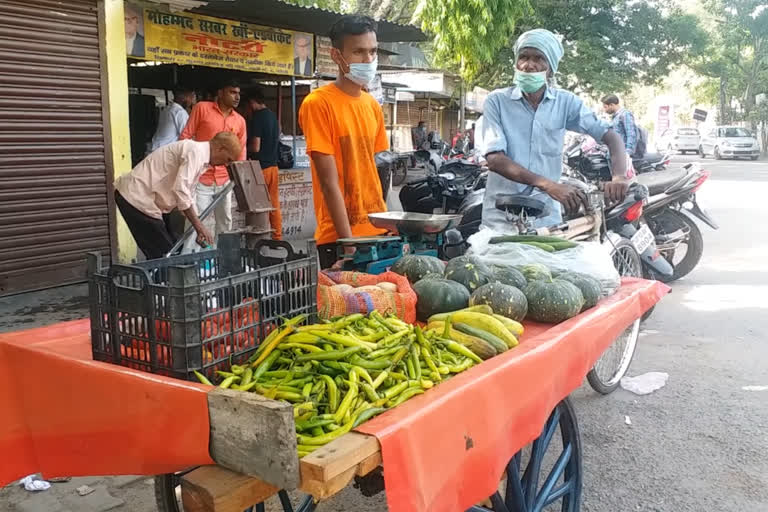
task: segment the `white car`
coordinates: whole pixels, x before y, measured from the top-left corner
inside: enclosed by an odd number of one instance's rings
[[[700,143],[700,135],[698,129],[687,127],[681,127],[679,128],[671,128],[664,131],[656,142],[656,148],[659,153],[678,151],[683,154],[691,152],[695,153],[699,151]]]
[[[720,126],[715,128],[702,137],[699,152],[702,158],[708,155],[712,155],[715,159],[728,158],[738,158],[743,157],[758,160],[760,153],[760,148],[757,140],[750,131],[744,128],[736,126]]]

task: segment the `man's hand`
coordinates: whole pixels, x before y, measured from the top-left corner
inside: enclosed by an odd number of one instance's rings
[[[604,197],[607,204],[614,204],[624,200],[628,191],[630,182],[628,179],[618,177],[614,177],[611,182],[606,182],[604,186]]]
[[[573,186],[561,183],[551,182],[543,189],[550,197],[559,202],[565,207],[566,213],[571,214],[577,213],[581,206],[584,205],[585,211],[588,207],[588,198],[584,192]]]
[[[208,229],[207,229],[202,225],[196,228],[197,233],[197,237],[196,242],[202,247],[209,247],[213,245],[215,239]]]

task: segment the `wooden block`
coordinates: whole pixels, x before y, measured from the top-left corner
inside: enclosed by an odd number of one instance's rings
[[[181,481],[183,506],[185,512],[241,512],[257,503],[262,502],[278,492],[279,488],[266,483],[261,480],[228,470],[220,466],[203,466],[183,476]]]
[[[232,390],[218,388],[208,393],[208,400],[211,434],[210,449],[212,458],[219,464],[234,471],[255,477],[280,488],[289,490],[298,488],[300,478],[293,410],[291,404],[270,400],[254,393],[245,393]]]
[[[348,486],[355,476],[357,468],[353,467],[337,475],[328,481],[321,481],[315,480],[303,481],[300,490],[311,495],[318,500],[322,500],[330,498]]]
[[[355,432],[350,432],[306,456],[300,460],[301,475],[302,485],[310,481],[327,482],[339,475],[353,469],[352,476],[357,470],[357,466],[365,460],[370,465],[369,457],[380,454],[380,446],[378,441],[375,437]]]
[[[356,474],[358,476],[364,476],[366,475],[378,467],[382,465],[382,461],[383,463],[381,452],[378,452],[368,457],[358,464]]]

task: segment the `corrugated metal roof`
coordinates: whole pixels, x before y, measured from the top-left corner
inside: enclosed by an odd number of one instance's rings
[[[249,22],[274,27],[311,33],[319,35],[326,35],[332,25],[342,14],[332,11],[315,7],[307,7],[290,4],[282,0],[216,0],[205,2],[194,0],[151,0],[156,3],[169,5],[173,10],[188,10],[200,14]],[[428,38],[418,27],[411,25],[403,25],[385,20],[378,20],[378,39],[382,42],[399,42],[424,41]]]

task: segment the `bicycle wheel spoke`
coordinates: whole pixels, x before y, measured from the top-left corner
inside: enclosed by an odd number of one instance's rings
[[[558,408],[556,408],[551,415],[546,424],[541,436],[543,439],[541,450],[542,454],[546,452],[548,448],[551,441],[553,435],[559,424],[560,416],[560,412]]]
[[[573,487],[573,482],[569,481],[553,490],[547,498],[543,506],[547,506],[555,502],[571,492]]]
[[[509,463],[507,467],[507,481],[505,501],[507,505],[511,506],[516,512],[523,512],[526,510],[525,501],[520,478],[520,452],[518,452]]]
[[[536,504],[532,512],[541,512],[545,505],[547,499],[557,482],[564,472],[567,464],[569,463],[572,451],[572,446],[569,442],[566,446],[546,479],[542,488],[536,498]]]
[[[509,510],[504,502],[501,497],[500,493],[496,491],[490,498],[491,503],[493,507],[494,512],[509,512]]]
[[[284,512],[294,512],[288,493],[284,490],[280,490],[278,493],[278,496],[283,508]]]
[[[524,492],[524,500],[527,510],[532,507],[536,495],[536,491],[538,484],[538,479],[543,456],[541,449],[541,438],[537,438],[533,444],[530,459],[522,480],[522,485]]]

